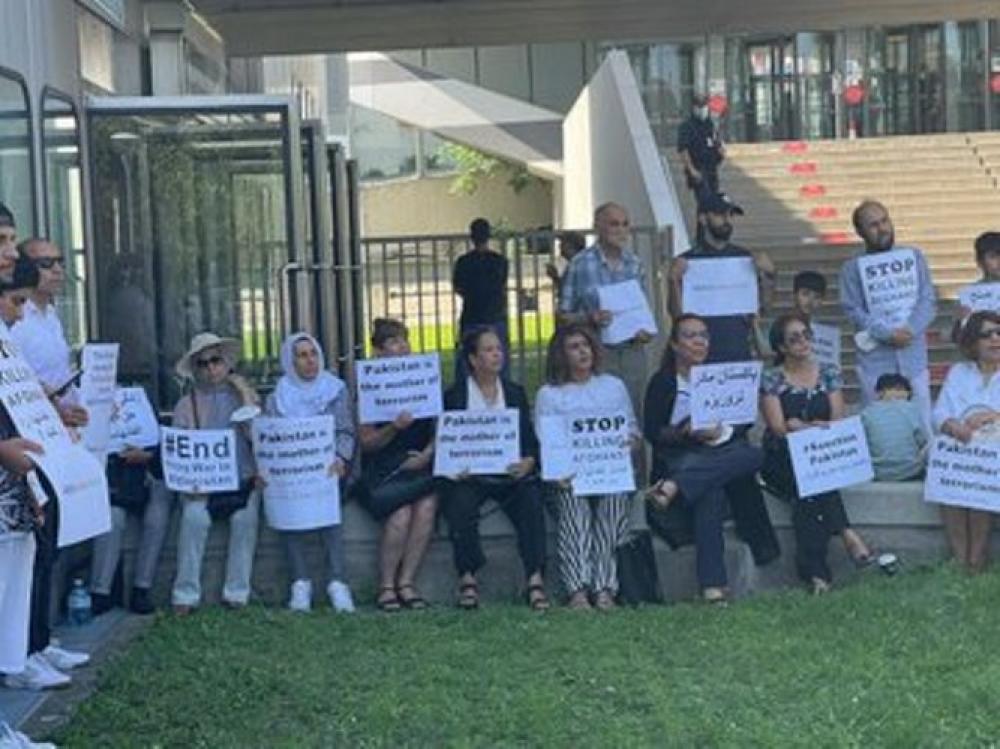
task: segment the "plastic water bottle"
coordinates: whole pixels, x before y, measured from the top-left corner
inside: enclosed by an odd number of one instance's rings
[[[82,579],[77,578],[73,581],[73,585],[68,595],[67,602],[67,616],[69,624],[74,626],[78,626],[86,624],[92,620],[92,603],[90,594],[85,587]]]

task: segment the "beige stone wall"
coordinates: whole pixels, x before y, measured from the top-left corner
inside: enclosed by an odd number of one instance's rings
[[[551,186],[547,183],[535,183],[516,194],[503,177],[483,181],[473,195],[450,194],[451,176],[363,184],[361,192],[361,221],[363,237],[457,234],[467,233],[469,222],[480,215],[495,224],[502,220],[512,230],[525,230],[553,224],[553,206]]]

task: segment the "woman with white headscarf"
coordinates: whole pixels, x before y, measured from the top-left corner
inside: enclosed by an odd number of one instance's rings
[[[280,357],[283,373],[274,391],[266,400],[265,411],[270,416],[289,418],[305,418],[327,415],[334,416],[336,460],[330,470],[342,481],[349,475],[355,462],[356,428],[349,391],[343,381],[325,369],[325,359],[321,347],[311,335],[300,332],[287,336],[281,347]],[[328,577],[327,592],[332,607],[339,612],[349,613],[355,610],[351,592],[345,581],[345,560],[342,526],[338,523],[320,529],[326,553]],[[292,580],[289,603],[290,610],[306,612],[311,609],[312,583],[305,557],[306,535],[314,531],[283,531]]]

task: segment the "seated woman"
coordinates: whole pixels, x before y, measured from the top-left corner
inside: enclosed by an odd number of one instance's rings
[[[568,479],[555,485],[558,508],[558,557],[563,584],[569,595],[569,607],[576,609],[591,609],[590,595],[597,609],[614,608],[618,586],[615,551],[626,535],[630,493],[577,497]],[[630,433],[638,437],[638,427],[628,393],[622,381],[613,375],[600,373],[601,345],[589,328],[571,324],[557,330],[548,347],[547,382],[538,392],[535,409],[537,431],[541,431],[541,419],[546,416],[597,413],[623,413],[627,415]]]
[[[545,530],[541,483],[536,472],[539,446],[532,424],[527,396],[521,386],[499,377],[505,361],[500,337],[489,326],[470,330],[463,338],[461,352],[469,367],[470,375],[445,392],[444,405],[447,410],[487,410],[518,409],[519,416],[521,459],[509,466],[507,474],[495,476],[461,476],[441,481],[442,503],[454,550],[454,561],[459,577],[459,607],[467,609],[477,608],[479,603],[478,587],[475,575],[485,562],[479,534],[480,507],[488,498],[496,500],[516,528],[519,550],[527,580],[527,603],[535,610],[547,609],[549,604],[544,590]]]
[[[691,367],[704,363],[709,352],[709,332],[705,320],[696,314],[682,314],[674,322],[660,370],[653,376],[647,388],[644,404],[644,435],[653,448],[652,488],[648,495],[647,515],[650,527],[657,532],[663,527],[662,516],[679,507],[674,501],[678,499],[685,516],[693,516],[697,577],[705,601],[723,604],[726,600],[727,573],[725,568],[723,527],[726,499],[724,487],[734,480],[756,481],[755,474],[762,462],[762,454],[731,427],[725,426],[697,430],[691,429],[689,380]]]
[[[323,351],[314,337],[302,332],[292,334],[283,341],[280,352],[283,375],[266,401],[265,412],[270,416],[285,418],[305,418],[327,415],[334,416],[336,460],[329,470],[344,484],[353,464],[356,446],[355,423],[350,394],[344,382],[326,369]],[[327,577],[326,592],[332,608],[339,613],[353,613],[355,608],[351,591],[346,582],[346,562],[342,527],[340,523],[316,529],[321,533],[327,560]],[[306,536],[314,530],[278,531],[284,540],[292,579],[288,608],[294,611],[309,612],[312,602],[312,580],[305,557]],[[331,503],[335,498],[331,493],[325,500]]]
[[[376,602],[380,610],[394,612],[402,608],[423,609],[427,604],[415,587],[415,580],[433,531],[438,502],[430,467],[433,450],[434,418],[414,419],[408,411],[401,411],[392,422],[360,425],[359,432],[362,454],[362,474],[356,492],[361,503],[376,520],[384,523],[380,544],[379,563],[379,590]],[[375,357],[405,356],[411,354],[407,329],[400,321],[389,319],[375,319],[371,340]]]
[[[832,581],[832,574],[827,561],[827,546],[830,536],[839,535],[853,561],[860,566],[868,565],[876,558],[859,534],[850,527],[839,492],[827,492],[804,499],[799,497],[787,442],[788,433],[823,425],[845,417],[841,375],[837,366],[817,363],[812,352],[812,332],[806,319],[797,313],[779,316],[772,326],[769,336],[775,365],[765,371],[762,380],[762,410],[767,427],[764,438],[765,461],[762,474],[767,484],[782,498],[791,502],[793,526],[796,539],[796,565],[799,576],[817,594],[827,592]]]
[[[963,443],[982,440],[1000,441],[1000,314],[993,312],[973,313],[959,333],[959,348],[968,361],[957,362],[950,368],[932,413],[934,429]],[[981,572],[987,565],[993,518],[992,512],[946,505],[941,505],[941,512],[950,547],[957,562],[971,573]]]
[[[241,347],[238,340],[201,332],[192,339],[189,350],[177,363],[175,368],[178,375],[194,384],[191,392],[181,398],[174,408],[173,426],[181,429],[208,430],[232,429],[231,418],[234,412],[246,405],[257,403],[257,395],[234,370]],[[181,520],[177,548],[177,568],[172,594],[174,612],[183,616],[201,603],[201,569],[206,542],[213,520],[209,510],[209,494],[180,494]],[[252,566],[256,547],[260,498],[259,492],[255,489],[247,492],[245,505],[231,512],[225,579],[222,595],[223,605],[233,609],[244,606],[249,601]],[[253,482],[256,471],[248,431],[236,428],[237,462],[241,487],[247,487]]]

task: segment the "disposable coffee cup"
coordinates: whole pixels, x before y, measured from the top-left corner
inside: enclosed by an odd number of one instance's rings
[[[888,575],[893,575],[897,573],[899,569],[899,559],[894,553],[883,553],[878,556],[877,562],[882,572]]]

